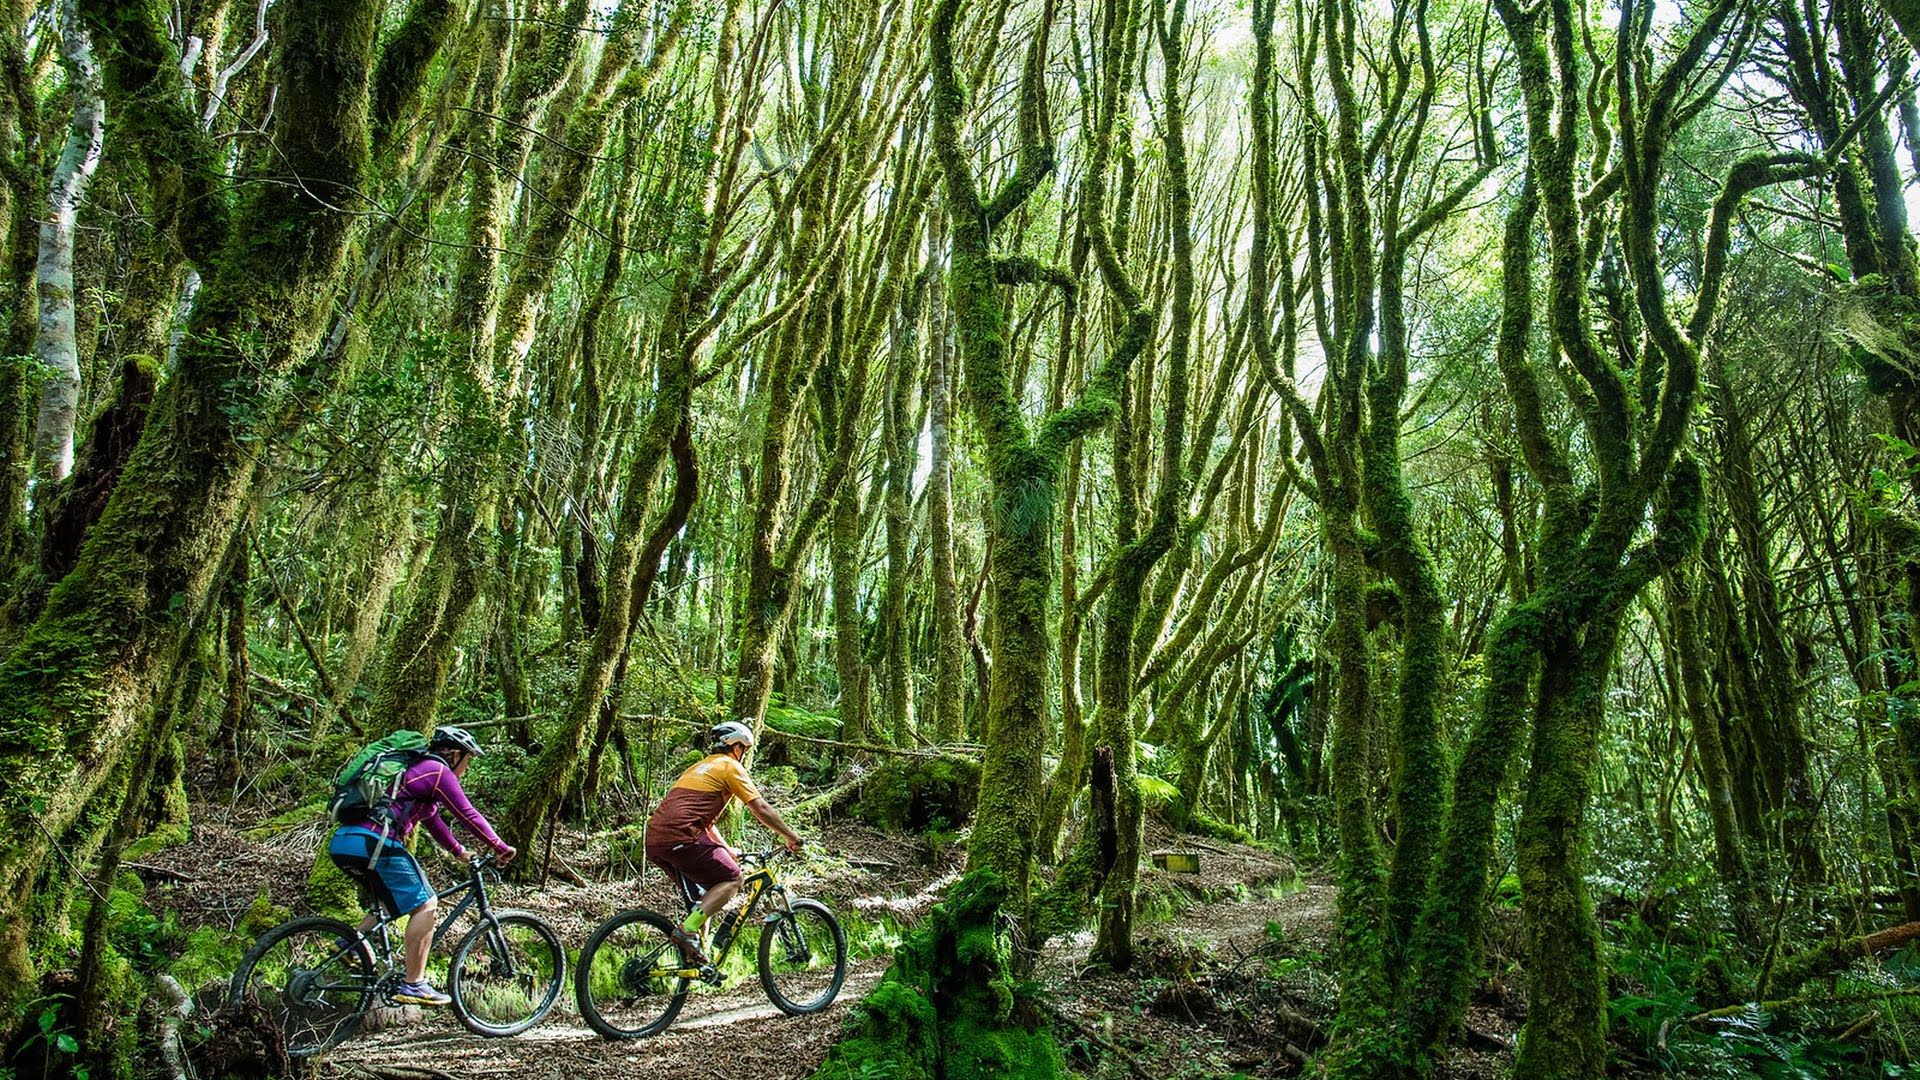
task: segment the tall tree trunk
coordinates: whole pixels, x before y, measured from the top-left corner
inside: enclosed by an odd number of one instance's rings
[[[932,705],[934,738],[943,745],[958,742],[963,734],[967,656],[961,610],[962,602],[956,573],[953,519],[951,421],[953,394],[950,347],[946,333],[932,334],[926,389],[929,400],[929,470],[926,491],[933,633]]]
[[[0,574],[8,575],[28,548],[25,511],[30,474],[32,417],[30,369],[22,359],[32,354],[35,325],[36,211],[41,190],[45,156],[37,97],[30,77],[25,30],[32,5],[25,0],[10,0],[0,20],[0,67],[4,67],[5,131],[9,143],[0,149],[13,155],[3,164],[8,212],[4,279],[0,277],[0,318],[5,320],[4,338],[0,338],[0,427]]]
[[[1771,542],[1761,518],[1747,417],[1734,397],[1724,356],[1712,381],[1712,394],[1720,422],[1721,487],[1738,542],[1739,570],[1754,650],[1753,723],[1768,732],[1764,753],[1777,764],[1781,841],[1799,885],[1813,887],[1826,879],[1819,835],[1819,796],[1809,771],[1810,748],[1800,713],[1804,697],[1799,688],[1802,681],[1789,654],[1774,573]]]
[[[221,717],[212,742],[220,755],[221,775],[230,783],[236,782],[243,773],[243,743],[251,710],[250,687],[250,655],[248,645],[248,598],[251,558],[244,552],[233,557],[233,568],[227,576],[224,587],[224,631],[222,644],[226,679],[225,694]]]
[[[886,731],[890,740],[901,746],[911,742],[913,700],[910,679],[911,662],[907,605],[911,550],[912,476],[918,448],[918,430],[911,430],[911,418],[918,414],[913,398],[919,338],[918,331],[922,292],[917,281],[896,323],[896,340],[889,372],[889,389],[882,412],[882,441],[886,474],[884,513],[887,559],[887,573],[881,601],[880,622],[883,660],[882,699]]]
[[[99,77],[85,29],[79,23],[74,0],[63,0],[61,7],[61,52],[72,108],[68,137],[52,172],[47,218],[41,222],[36,277],[39,310],[36,357],[49,374],[41,392],[34,434],[34,474],[40,483],[63,480],[72,470],[81,377],[75,322],[73,261],[75,225],[80,207],[101,154],[104,135],[104,110]]]
[[[253,489],[280,378],[313,348],[330,285],[339,269],[353,219],[338,210],[357,193],[366,162],[365,97],[374,50],[376,5],[369,0],[283,0],[280,98],[273,133],[279,167],[302,175],[302,185],[247,184],[233,244],[223,254],[197,299],[175,372],[156,399],[151,421],[73,572],[54,590],[47,608],[0,668],[0,862],[0,917],[17,928],[27,915],[18,902],[48,856],[45,837],[61,834],[123,757],[151,710],[159,685],[178,661]],[[0,995],[9,998],[29,974],[11,955]]]
[[[869,670],[862,650],[863,624],[859,606],[859,579],[862,560],[860,491],[858,483],[843,484],[835,503],[829,531],[829,556],[835,643],[835,662],[839,685],[839,716],[842,738],[854,741],[872,741],[874,736],[869,703]],[[882,729],[889,739],[893,737],[891,729]]]
[[[1665,591],[1681,683],[1682,705],[1690,723],[1714,844],[1716,868],[1744,918],[1753,899],[1734,809],[1731,783],[1721,729],[1713,708],[1693,586],[1693,566],[1688,563],[1665,577]]]
[[[1054,506],[1064,448],[1107,422],[1115,412],[1124,367],[1110,355],[1077,402],[1030,425],[1011,386],[1003,284],[1050,284],[1071,289],[1071,279],[1029,263],[996,258],[993,229],[1024,202],[1055,164],[1046,110],[1046,56],[1054,10],[1047,6],[1030,40],[1021,83],[1018,165],[992,196],[984,198],[960,138],[966,100],[953,54],[953,37],[961,0],[942,0],[935,8],[930,39],[934,148],[944,182],[950,246],[947,276],[949,303],[964,365],[965,396],[983,447],[983,461],[992,493],[987,520],[993,608],[988,637],[992,658],[984,720],[985,751],[976,821],[969,847],[969,868],[992,870],[1008,885],[1008,904],[1024,919],[1028,913],[1030,875],[1037,840],[1046,732],[1049,639],[1047,613],[1051,580]]]
[[[334,671],[334,711],[343,714],[359,685],[378,643],[378,631],[415,544],[412,509],[404,493],[394,493],[376,513],[371,534],[374,548],[365,580],[357,586],[345,649]]]
[[[1148,521],[1135,535],[1147,468],[1144,436],[1151,425],[1152,385],[1143,378],[1134,407],[1127,405],[1128,382],[1122,374],[1114,456],[1117,513],[1115,566],[1105,602],[1097,691],[1100,744],[1113,752],[1117,846],[1101,891],[1100,919],[1091,955],[1119,971],[1131,966],[1134,897],[1144,823],[1137,774],[1133,703],[1136,669],[1132,646],[1151,569],[1172,546],[1186,502],[1184,459],[1189,358],[1194,322],[1194,281],[1191,224],[1191,192],[1187,173],[1185,94],[1180,62],[1185,50],[1185,0],[1174,0],[1165,18],[1153,15],[1147,32],[1157,40],[1162,60],[1162,141],[1167,170],[1173,255],[1166,394],[1157,483]],[[1114,119],[1131,94],[1132,42],[1148,17],[1128,0],[1108,6],[1107,74],[1093,159],[1084,188],[1083,216],[1096,259],[1121,316],[1110,362],[1126,371],[1149,347],[1154,331],[1154,311],[1124,269],[1105,221],[1105,163],[1112,149]],[[1123,446],[1135,432],[1142,438],[1138,451]]]

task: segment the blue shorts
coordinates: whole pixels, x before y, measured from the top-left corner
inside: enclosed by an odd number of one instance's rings
[[[335,864],[349,876],[373,889],[379,900],[387,905],[392,915],[409,914],[434,897],[416,858],[395,839],[389,837],[369,875],[369,857],[380,840],[380,834],[366,827],[357,825],[338,828],[330,840],[328,851]]]

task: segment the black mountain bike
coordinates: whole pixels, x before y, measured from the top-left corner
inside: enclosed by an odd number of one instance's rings
[[[778,880],[772,863],[785,849],[743,853],[741,861],[760,867],[744,877],[741,902],[719,918],[712,945],[712,963],[700,967],[670,937],[677,924],[648,909],[634,908],[618,912],[597,928],[581,951],[575,974],[577,1001],[587,1023],[606,1039],[630,1039],[650,1036],[667,1028],[678,1014],[695,979],[718,987],[724,980],[719,967],[758,921],[758,973],[763,988],[774,1005],[789,1015],[815,1014],[831,1005],[845,981],[848,950],[844,933],[831,911],[817,900],[793,898]],[[704,890],[678,877],[679,892],[687,913],[692,912]],[[766,912],[755,919],[762,900],[770,897]]]
[[[252,996],[267,1008],[282,1032],[289,1055],[299,1059],[319,1054],[352,1036],[369,1007],[389,1002],[405,976],[390,928],[399,917],[379,902],[379,924],[361,941],[355,927],[328,916],[292,918],[264,934],[244,957],[231,982],[231,997],[237,1002]],[[564,981],[565,952],[558,936],[547,923],[529,912],[493,909],[486,883],[497,862],[489,853],[470,860],[468,879],[437,894],[442,901],[464,893],[436,926],[433,941],[436,948],[462,914],[474,908],[478,921],[455,946],[446,974],[446,988],[457,1016],[471,1031],[491,1038],[517,1035],[540,1021],[556,1002]]]

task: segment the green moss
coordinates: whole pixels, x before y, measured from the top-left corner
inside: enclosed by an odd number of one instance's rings
[[[1250,832],[1238,826],[1220,820],[1197,810],[1188,817],[1188,828],[1195,834],[1238,844],[1255,845],[1259,841]]]
[[[264,886],[236,925],[237,931],[251,938],[256,938],[291,917],[292,913],[288,908],[273,903]]]
[[[245,947],[251,939],[207,927],[192,931],[187,936],[180,955],[169,966],[170,973],[190,990],[208,983],[225,980],[238,966]]]
[[[1006,970],[1010,945],[1000,917],[1007,895],[1002,879],[990,871],[976,871],[963,878],[897,950],[893,964],[874,990],[859,1004],[847,1038],[833,1048],[815,1075],[816,1080],[893,1077],[905,1080],[970,1080],[997,1077],[1053,1080],[1066,1075],[1062,1057],[1049,1029],[1040,1022],[1024,985],[1015,982]]]
[[[308,905],[316,912],[340,918],[350,922],[357,921],[363,914],[358,886],[341,871],[323,851],[317,854],[307,879],[305,894]]]
[[[186,824],[162,824],[128,845],[123,853],[123,860],[138,861],[166,848],[184,843],[189,839],[189,831]]]
[[[972,816],[979,787],[980,766],[967,758],[943,757],[892,760],[878,767],[861,788],[860,798],[852,808],[853,815],[877,828],[915,832],[938,831],[954,828]]]

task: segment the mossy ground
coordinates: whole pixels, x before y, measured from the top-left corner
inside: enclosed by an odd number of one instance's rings
[[[859,1005],[847,1038],[833,1048],[814,1080],[843,1080],[887,1075],[909,1080],[984,1080],[991,1077],[1049,1080],[1066,1075],[1063,1058],[1049,1028],[1039,1018],[1028,988],[1014,980],[1007,967],[1009,946],[999,912],[1007,897],[1004,884],[990,871],[976,871],[962,878],[922,924],[902,943],[886,976]]]

